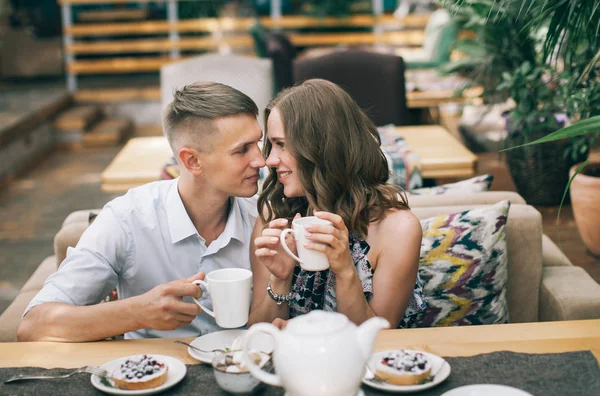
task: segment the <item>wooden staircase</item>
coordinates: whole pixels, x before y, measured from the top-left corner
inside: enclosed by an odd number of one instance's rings
[[[57,147],[63,149],[75,149],[89,147],[114,146],[120,144],[130,137],[134,128],[133,121],[126,119],[120,119],[106,118],[103,110],[100,105],[77,105],[64,111],[57,116],[53,124],[55,132]]]

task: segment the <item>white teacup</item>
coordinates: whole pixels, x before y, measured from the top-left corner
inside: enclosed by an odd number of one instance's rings
[[[203,285],[211,298],[213,310],[207,308],[194,298],[194,302],[199,306],[209,315],[215,318],[217,325],[223,328],[235,328],[243,326],[247,323],[250,309],[252,278],[252,272],[246,269],[236,268],[226,268],[212,271],[206,275],[206,281],[202,280],[195,280],[193,283],[197,285]]]
[[[324,253],[306,248],[304,244],[308,242],[316,243],[313,241],[307,240],[305,233],[305,226],[314,224],[323,225],[332,225],[332,222],[313,216],[309,216],[296,219],[292,221],[292,229],[288,228],[283,231],[280,236],[280,240],[283,248],[289,255],[299,262],[301,267],[307,271],[321,271],[329,268],[328,258]],[[285,238],[288,233],[293,233],[295,239],[298,256],[291,252],[286,243]]]

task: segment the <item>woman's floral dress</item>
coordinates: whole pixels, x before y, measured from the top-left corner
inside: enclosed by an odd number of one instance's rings
[[[327,311],[337,311],[337,307],[335,291],[335,276],[330,269],[315,272],[303,270],[298,263],[293,273],[292,287],[293,297],[289,304],[290,310],[290,318],[319,309]],[[372,279],[374,272],[367,258],[370,247],[367,242],[352,232],[349,235],[349,248],[367,301],[371,300],[373,293]],[[415,320],[418,313],[426,308],[425,297],[423,293],[423,284],[418,274],[412,295],[403,318],[399,324],[400,328],[409,327],[410,323]]]

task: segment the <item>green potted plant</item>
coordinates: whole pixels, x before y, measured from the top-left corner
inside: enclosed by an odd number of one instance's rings
[[[554,66],[560,66],[562,82],[557,85],[557,96],[563,99],[567,113],[576,123],[523,146],[530,147],[544,143],[541,147],[566,139],[584,136],[593,138],[597,137],[600,131],[600,0],[546,0],[531,2],[530,7],[521,11],[525,17],[530,19],[530,27],[547,29],[542,52],[544,57],[554,59]],[[570,178],[563,195],[563,201],[570,187],[571,202],[577,226],[583,241],[590,253],[600,257],[600,158],[596,156],[572,167],[570,171]],[[517,0],[500,0],[500,4],[513,3]],[[511,152],[521,150],[522,146],[510,147]],[[572,152],[573,157],[578,153]]]
[[[542,25],[548,24],[549,14],[543,14],[543,24],[538,14],[526,9],[527,3],[515,0],[440,0],[440,4],[450,11],[459,25],[475,32],[475,37],[458,40],[456,48],[466,56],[444,65],[442,71],[448,73],[459,73],[467,78],[471,85],[483,86],[482,98],[486,104],[509,102],[513,104],[507,115],[507,146],[523,145],[541,138],[565,126],[568,121],[580,119],[583,115],[583,107],[589,108],[594,87],[598,87],[598,83],[580,79],[587,65],[581,63],[582,54],[557,57],[552,57],[554,46],[548,43],[547,37],[551,36],[552,24],[547,25],[545,34]],[[568,170],[574,163],[586,159],[589,147],[587,138],[557,140],[543,147],[533,146],[507,152],[507,162],[518,190],[530,204],[557,205],[562,197],[562,192],[568,181]],[[576,97],[571,97],[583,84],[593,87]],[[533,0],[528,4],[533,8],[549,1],[540,2]],[[565,59],[564,67],[555,59]],[[572,67],[576,60],[578,67]]]

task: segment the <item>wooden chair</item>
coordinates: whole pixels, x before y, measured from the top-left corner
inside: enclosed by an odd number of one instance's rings
[[[264,118],[264,109],[272,97],[273,89],[271,60],[235,55],[205,54],[180,62],[164,65],[161,69],[160,79],[161,103],[163,107],[172,101],[174,90],[197,81],[210,81],[222,83],[237,89],[244,93],[254,100],[259,109],[259,121],[262,125]]]
[[[406,64],[406,69],[412,69],[435,68],[449,61],[451,56],[452,48],[458,34],[458,27],[453,21],[447,10],[443,9],[437,9],[431,16],[425,29],[425,36],[422,51],[406,53],[403,57]]]
[[[254,46],[254,50],[257,56],[261,58],[265,58],[268,56],[267,51],[266,43],[267,37],[268,32],[258,19],[255,23],[250,26],[249,32],[253,40]]]
[[[267,56],[272,60],[273,67],[275,94],[287,87],[292,86],[294,82],[293,71],[293,62],[296,57],[297,52],[295,47],[290,40],[287,35],[282,32],[272,31],[266,35],[266,48]]]

